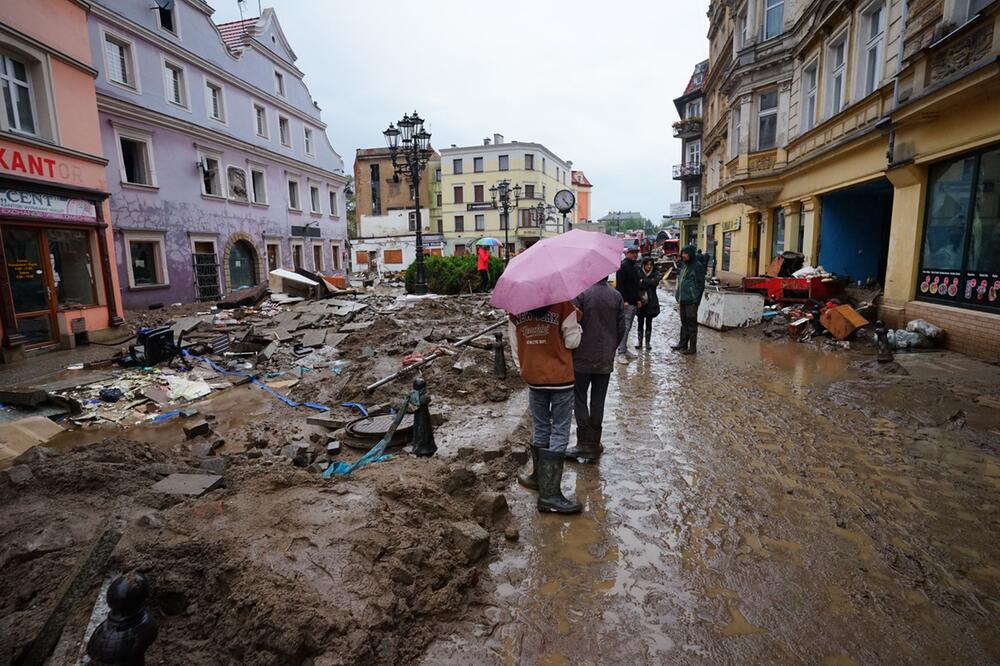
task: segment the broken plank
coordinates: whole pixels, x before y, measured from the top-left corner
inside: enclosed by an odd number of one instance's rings
[[[327,329],[309,329],[303,336],[301,344],[304,347],[309,347],[314,348],[323,346],[325,344],[325,340],[327,333]]]

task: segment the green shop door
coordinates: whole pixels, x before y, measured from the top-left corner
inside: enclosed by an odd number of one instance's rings
[[[42,258],[47,256],[45,234],[41,231],[29,228],[3,227],[3,243],[18,332],[26,338],[28,347],[41,346],[54,342],[56,329],[51,264]]]
[[[235,243],[230,250],[228,266],[231,286],[233,290],[243,287],[257,285],[256,252],[247,241],[240,240]]]

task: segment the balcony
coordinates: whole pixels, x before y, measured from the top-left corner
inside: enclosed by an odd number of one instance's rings
[[[672,124],[674,138],[688,139],[701,137],[703,125],[701,116],[682,119]]]
[[[700,178],[702,174],[702,164],[700,163],[687,163],[673,166],[673,179],[678,180],[693,178]]]

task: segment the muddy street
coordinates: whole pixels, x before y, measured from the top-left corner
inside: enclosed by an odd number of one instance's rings
[[[1000,485],[1000,369],[950,353],[900,355],[897,373],[882,373],[864,366],[870,357],[791,343],[773,343],[739,331],[718,334],[703,328],[703,353],[693,360],[669,352],[666,331],[676,331],[677,316],[671,309],[658,319],[655,348],[613,374],[605,426],[606,454],[597,465],[572,465],[563,482],[584,504],[584,514],[570,518],[536,514],[533,494],[514,485],[507,494],[523,538],[491,565],[480,604],[426,652],[424,664],[779,663],[995,663],[1000,656],[996,625],[1000,612],[1000,585],[997,490]]]

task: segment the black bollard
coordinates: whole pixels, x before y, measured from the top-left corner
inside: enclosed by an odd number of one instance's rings
[[[87,655],[97,664],[107,666],[143,666],[145,662],[145,653],[157,637],[158,629],[155,621],[149,614],[145,606],[149,591],[147,580],[140,572],[116,577],[110,584],[106,597],[110,610],[108,616],[96,629],[88,642]]]
[[[875,322],[875,330],[877,353],[877,359],[878,363],[888,363],[893,362],[894,358],[888,339],[886,328],[883,322],[880,320]]]
[[[494,335],[493,351],[494,349],[494,377],[504,379],[507,375],[507,369],[505,357],[503,338],[501,333],[497,332]]]
[[[427,390],[426,380],[419,378],[413,382],[413,391],[411,395],[411,402],[417,409],[414,415],[413,436],[413,443],[412,450],[413,454],[419,457],[430,457],[437,451],[433,431],[433,426],[429,409],[430,399]]]

